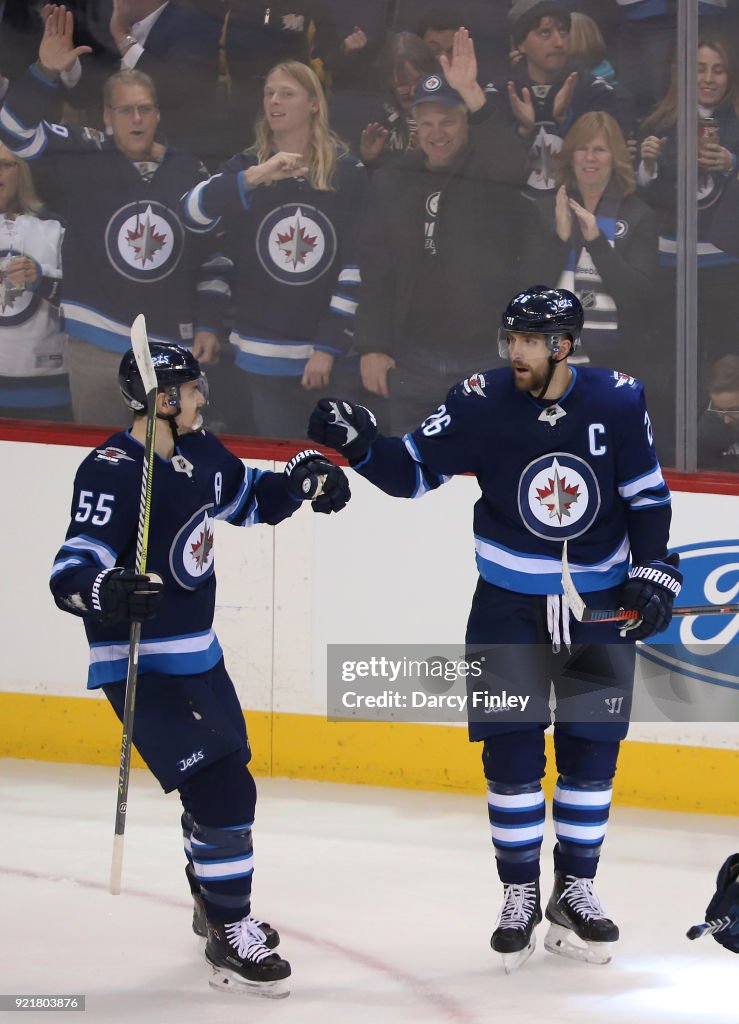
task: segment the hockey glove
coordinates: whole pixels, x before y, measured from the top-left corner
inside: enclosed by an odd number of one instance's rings
[[[678,568],[680,557],[676,554],[670,554],[665,561],[655,561],[632,566],[628,579],[622,587],[619,600],[622,608],[638,610],[640,617],[620,627],[620,635],[635,641],[645,639],[665,630],[671,621],[674,600],[680,591],[683,577]]]
[[[706,909],[705,920],[712,921],[728,918],[725,926],[713,933],[714,940],[734,953],[739,953],[739,854],[734,854],[725,861],[718,873],[716,891]]]
[[[314,512],[325,513],[338,512],[346,506],[351,496],[348,480],[342,469],[336,466],[320,453],[314,450],[305,450],[296,454],[284,468],[289,492],[297,500],[311,500]]]
[[[122,622],[142,622],[155,616],[163,598],[164,585],[160,577],[155,574],[143,575],[137,574],[134,570],[116,567],[99,574],[95,579],[92,590],[92,604],[95,611],[106,624]]]
[[[375,418],[368,409],[360,405],[353,405],[341,399],[333,398],[320,399],[309,418],[308,433],[309,438],[341,453],[351,462],[358,462],[363,458],[377,435],[377,426]]]

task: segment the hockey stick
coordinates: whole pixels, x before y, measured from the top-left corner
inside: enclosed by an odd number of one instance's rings
[[[131,340],[133,352],[146,394],[147,416],[137,535],[135,570],[137,574],[145,574],[151,509],[156,421],[157,382],[149,348],[145,318],[141,313],[131,326]],[[136,621],[131,624],[122,734],[112,862],[109,887],[111,894],[120,894],[124,839],[131,758],[131,742],[137,684],[141,622]]]
[[[562,586],[570,608],[576,620],[580,622],[633,621],[641,618],[641,612],[631,609],[588,609],[576,588],[571,574],[568,559],[568,543],[565,539],[563,546],[562,559]],[[739,602],[723,605],[699,605],[674,607],[672,612],[673,616],[692,616],[716,614],[739,614]]]
[[[726,928],[738,923],[739,919],[734,916],[728,915],[715,920],[710,920],[703,923],[692,926],[686,933],[687,938],[693,940],[706,935],[712,935],[722,931]]]

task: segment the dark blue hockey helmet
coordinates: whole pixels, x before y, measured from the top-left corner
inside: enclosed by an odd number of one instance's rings
[[[502,315],[498,338],[499,351],[502,358],[508,358],[508,334],[512,332],[521,333],[544,334],[552,356],[557,356],[562,337],[567,336],[571,339],[573,352],[579,345],[584,321],[583,308],[577,296],[565,289],[554,289],[544,285],[534,285],[514,297],[509,303]]]
[[[151,341],[149,347],[159,388],[166,393],[169,405],[179,412],[179,385],[189,381],[200,381],[203,394],[208,397],[206,379],[198,361],[188,349],[174,343]],[[127,406],[137,414],[146,410],[146,394],[139,370],[132,349],[124,354],[119,367],[118,379],[120,391]]]

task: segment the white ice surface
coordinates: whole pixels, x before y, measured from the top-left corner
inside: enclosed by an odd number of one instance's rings
[[[688,942],[685,928],[701,920],[721,861],[739,848],[737,819],[614,809],[596,887],[607,910],[622,928],[613,963],[600,967],[563,960],[543,951],[544,925],[534,957],[517,973],[507,977],[488,944],[501,896],[490,845],[484,798],[271,779],[259,780],[255,852],[254,911],[280,929],[283,954],[292,962],[291,996],[279,1001],[216,993],[209,988],[201,941],[190,930],[190,903],[184,879],[177,795],[165,797],[145,771],[132,772],[121,896],[107,893],[117,776],[114,769],[0,760],[0,993],[86,994],[85,1015],[63,1017],[71,1023],[225,1024],[247,1021],[293,1024],[480,1024],[493,1021],[502,1024],[737,1024],[739,960],[708,938]],[[551,884],[551,828],[547,828],[542,886],[545,899]],[[56,1014],[26,1011],[10,1019],[55,1020]]]

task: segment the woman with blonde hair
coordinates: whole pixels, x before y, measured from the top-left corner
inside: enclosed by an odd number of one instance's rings
[[[226,414],[229,429],[279,437],[303,437],[312,402],[310,390],[327,387],[335,359],[349,349],[359,276],[355,253],[355,231],[364,201],[365,171],[329,126],[325,96],[319,79],[308,65],[291,61],[275,65],[265,78],[263,109],[255,127],[255,143],[228,161],[221,172],[190,191],[184,201],[186,224],[194,231],[223,230],[223,263],[233,267],[220,286],[230,288],[235,303],[234,326],[230,336],[237,368],[243,372],[254,420],[250,421],[244,402]]]
[[[65,335],[60,331],[59,308],[61,277],[61,251],[64,229],[58,220],[44,217],[42,204],[36,193],[28,165],[0,143],[0,416],[6,417],[55,421],[72,420],[68,377],[64,365]]]
[[[599,365],[616,365],[620,369],[634,374],[640,349],[635,337],[643,338],[643,308],[649,297],[657,269],[657,234],[654,214],[635,194],[635,177],[622,131],[613,117],[595,110],[579,117],[564,139],[556,192],[535,202],[533,214],[525,236],[524,278],[555,281],[557,287],[574,291],[584,307],[585,319],[580,352],[571,362],[592,362]]]

